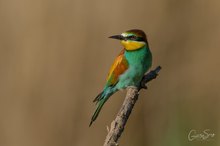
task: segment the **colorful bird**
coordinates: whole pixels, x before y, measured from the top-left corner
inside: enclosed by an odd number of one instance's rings
[[[144,75],[152,65],[152,55],[147,42],[146,34],[141,30],[136,29],[132,29],[125,32],[120,35],[115,35],[108,38],[116,39],[120,40],[124,48],[122,50],[115,60],[110,70],[108,75],[106,84],[103,90],[103,91],[92,101],[97,103],[98,104],[96,109],[93,115],[89,127],[95,121],[99,114],[104,104],[109,98],[112,95],[119,90],[124,89],[130,86],[140,87],[140,83]]]

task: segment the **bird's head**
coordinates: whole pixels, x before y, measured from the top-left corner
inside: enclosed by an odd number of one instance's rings
[[[125,32],[120,35],[116,35],[108,37],[111,38],[121,40],[122,45],[123,45],[126,50],[131,51],[137,50],[143,47],[148,45],[147,39],[146,37],[146,33],[145,35],[144,31],[136,29],[131,29],[133,30],[129,30]]]

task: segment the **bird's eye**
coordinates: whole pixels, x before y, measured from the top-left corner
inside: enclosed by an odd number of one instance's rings
[[[128,36],[129,40],[136,40],[136,36],[129,36],[129,38]]]

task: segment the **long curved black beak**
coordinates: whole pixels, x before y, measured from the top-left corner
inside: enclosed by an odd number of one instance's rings
[[[110,36],[109,38],[121,40],[124,40],[124,37],[121,35],[113,35],[115,36]]]

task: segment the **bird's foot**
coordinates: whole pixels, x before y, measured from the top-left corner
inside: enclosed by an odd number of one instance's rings
[[[142,78],[140,85],[139,90],[143,88],[143,89],[147,89],[146,83],[150,81],[151,80],[156,78],[158,74],[157,75],[157,71],[153,70],[151,71]]]
[[[145,89],[149,89],[148,88],[144,82],[141,82],[140,87],[138,88],[143,89],[141,88]]]

